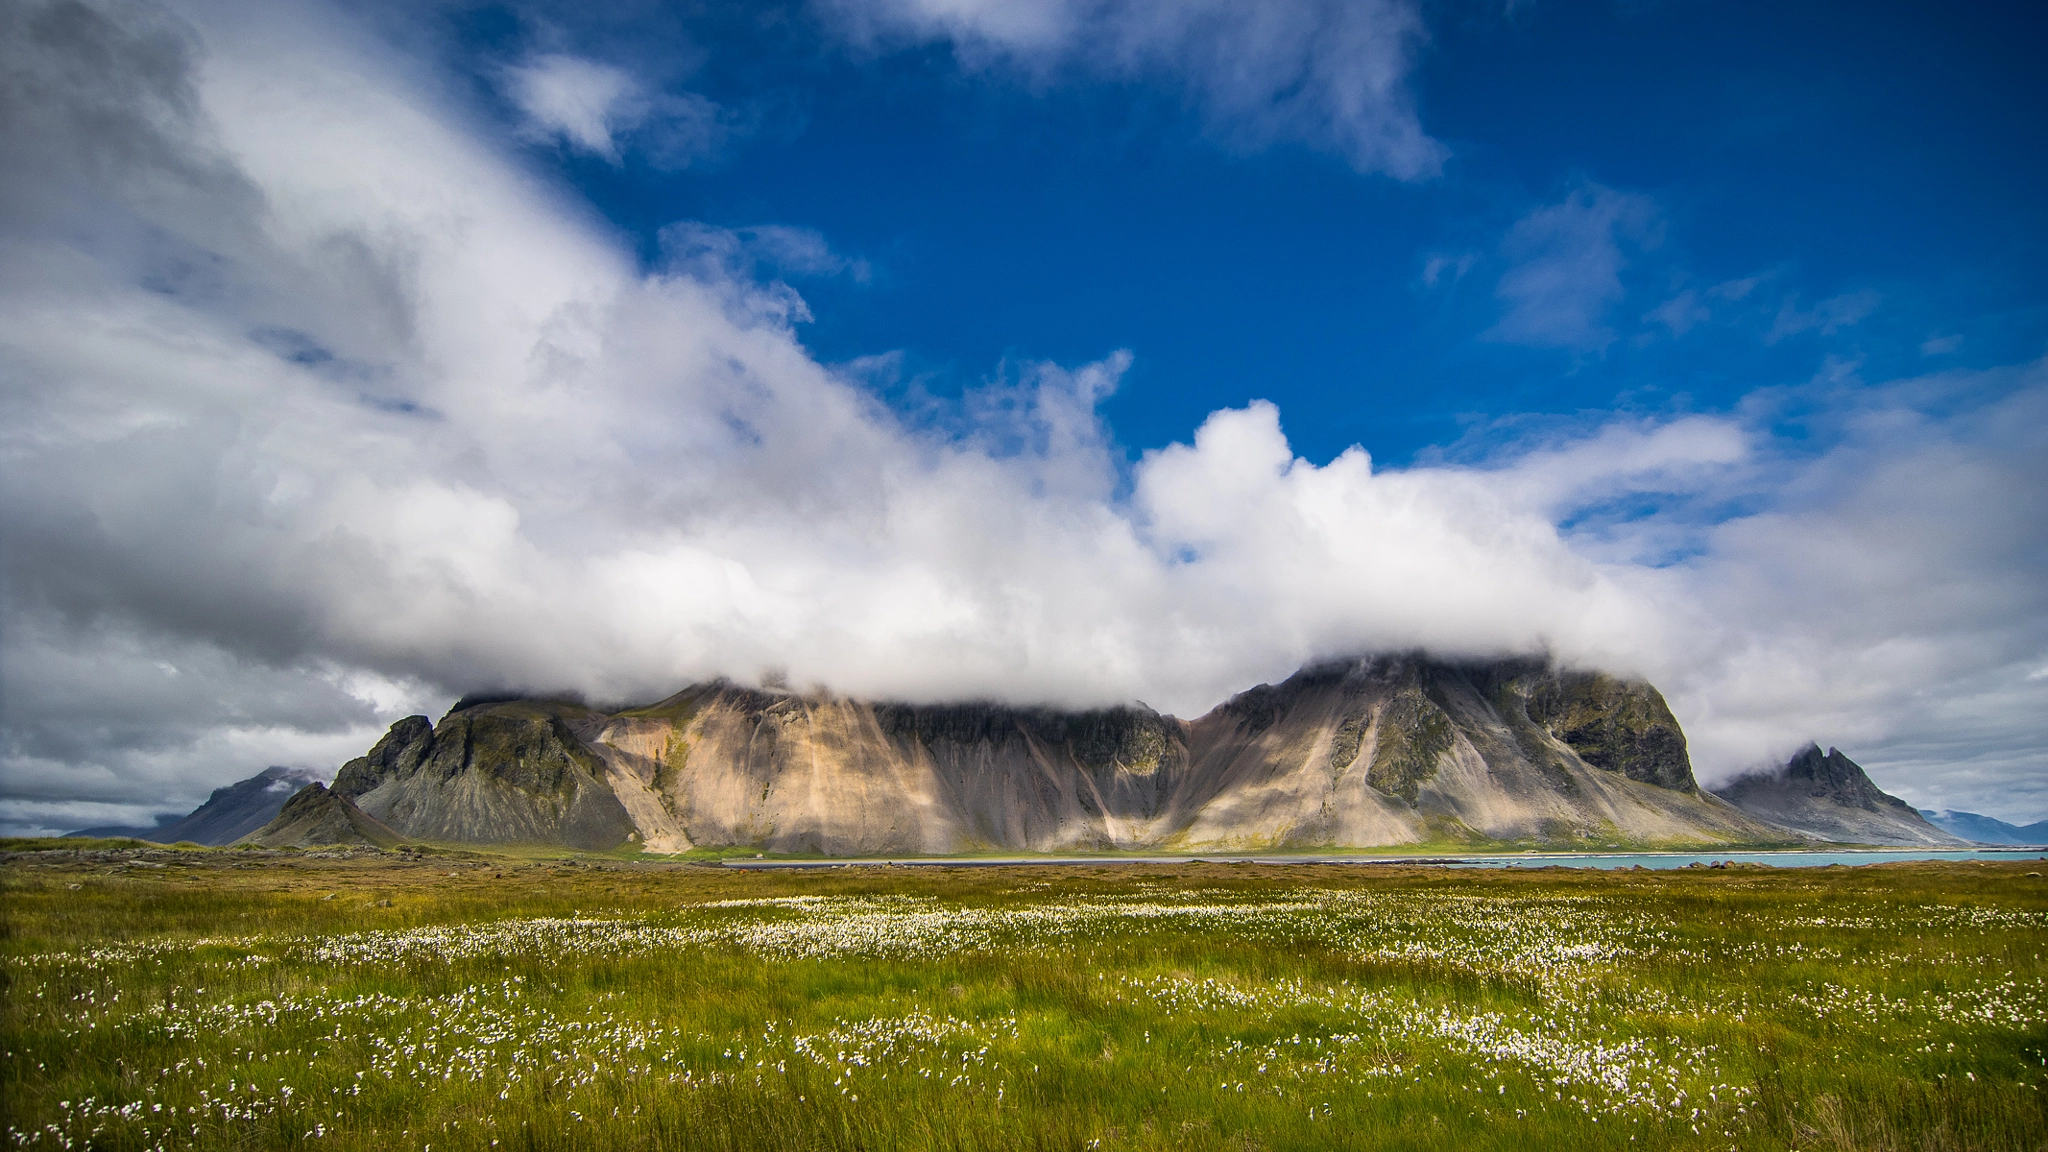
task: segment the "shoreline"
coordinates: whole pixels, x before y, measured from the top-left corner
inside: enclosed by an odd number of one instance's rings
[[[1742,850],[1719,852],[1551,852],[1532,850],[1519,853],[1438,854],[1423,856],[1343,854],[1259,854],[1213,853],[1099,856],[1085,855],[1029,855],[994,857],[957,857],[953,856],[723,859],[717,866],[740,870],[793,870],[856,867],[928,867],[951,868],[1044,866],[1229,864],[1236,865],[1325,865],[1467,867],[1623,867],[1639,863],[1651,869],[1681,868],[1696,862],[1707,867],[1718,861],[1793,867],[1823,867],[1840,861],[1825,858],[1845,856],[1882,857],[1864,862],[1966,861],[1983,857],[2048,859],[2048,846],[1996,846],[1970,849],[1916,849],[1872,847]],[[1565,862],[1611,862],[1573,864]]]

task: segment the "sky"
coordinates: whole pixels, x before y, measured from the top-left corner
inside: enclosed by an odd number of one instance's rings
[[[1670,699],[1706,783],[1832,744],[1916,806],[2048,818],[2048,85],[2039,5],[1136,0],[799,0],[741,4],[21,0],[0,23],[0,834],[150,820],[275,763],[331,771],[407,713],[439,714],[465,691],[577,692],[596,702],[646,702],[713,675],[877,698],[1155,707],[1187,718],[1315,659],[1422,648],[1455,659],[1529,653],[1653,681]]]

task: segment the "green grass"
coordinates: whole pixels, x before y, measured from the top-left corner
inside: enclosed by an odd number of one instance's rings
[[[2048,1074],[2048,887],[2022,863],[1640,872],[1446,870],[1414,866],[1103,865],[747,872],[655,859],[78,849],[75,842],[0,864],[0,1095],[13,1148],[1174,1149],[1403,1148],[2027,1149],[2048,1147],[2042,1081]]]
[[[131,838],[51,838],[47,837],[31,838],[0,837],[0,852],[14,852],[55,849],[90,850],[126,849],[156,847],[154,843]]]

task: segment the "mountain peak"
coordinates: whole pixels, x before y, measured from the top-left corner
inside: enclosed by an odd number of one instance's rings
[[[1831,745],[1824,755],[1817,743],[1812,743],[1791,758],[1782,770],[1785,779],[1797,786],[1804,787],[1808,795],[1870,812],[1892,811],[1914,813],[1909,804],[1878,789],[1858,764]]]
[[[1305,666],[1279,685],[1260,685],[1228,700],[1221,708],[1240,719],[1253,734],[1278,721],[1298,699],[1327,688],[1357,698],[1388,692],[1427,702],[1461,687],[1473,691],[1498,710],[1511,728],[1525,721],[1588,765],[1673,791],[1697,792],[1683,731],[1660,693],[1651,684],[1594,671],[1560,668],[1541,657],[1512,657],[1496,660],[1440,659],[1419,651],[1319,661]]]
[[[68,834],[74,836],[131,836],[160,843],[192,842],[209,845],[226,845],[265,825],[275,817],[288,796],[304,786],[322,780],[323,774],[311,769],[275,765],[245,779],[215,789],[204,803],[182,818],[161,818],[157,826],[149,828],[94,828]]]
[[[1954,810],[1923,810],[1919,813],[1933,824],[1954,835],[1980,843],[2030,846],[2048,844],[2048,819],[2025,825],[2016,825],[1981,814]]]
[[[271,822],[241,838],[238,843],[267,847],[306,847],[336,845],[370,845],[382,848],[394,847],[404,842],[404,838],[392,829],[364,813],[347,797],[315,781],[296,792],[287,800]]]
[[[1832,746],[1824,754],[1817,743],[1809,744],[1776,770],[1745,775],[1717,789],[1715,793],[1760,821],[1801,835],[1825,840],[1874,844],[1960,844],[1964,841],[1931,823],[1903,800],[1881,791],[1859,765]]]

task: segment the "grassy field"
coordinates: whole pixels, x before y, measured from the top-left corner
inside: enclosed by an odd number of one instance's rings
[[[1582,1148],[2034,1149],[2048,1147],[2048,884],[2024,865],[1926,864],[1804,870],[1732,869],[1643,872],[1232,865],[846,869],[761,874],[691,864],[493,857],[100,848],[9,853],[0,864],[0,1095],[11,1148],[995,1149]]]

